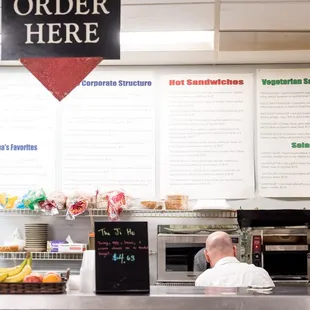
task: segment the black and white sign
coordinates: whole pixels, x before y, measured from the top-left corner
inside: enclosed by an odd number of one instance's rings
[[[102,57],[105,59],[120,59],[120,20],[121,0],[10,0],[8,1],[2,1],[2,60],[17,60],[21,58],[48,57]]]

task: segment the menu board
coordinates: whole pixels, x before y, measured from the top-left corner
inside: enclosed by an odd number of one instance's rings
[[[189,195],[191,199],[231,199],[250,198],[254,197],[253,122],[253,75],[249,74],[184,74],[182,75],[170,75],[162,78],[161,103],[160,136],[160,192],[162,197],[168,194],[180,194]]]
[[[152,73],[146,72],[108,72],[100,68],[93,71],[63,102],[63,107],[62,168],[62,189],[66,192],[77,190],[94,191],[98,189],[107,190],[123,189],[131,196],[143,199],[153,199],[155,195],[155,127],[154,82]]]
[[[149,268],[148,226],[146,222],[107,222],[95,222],[95,238],[96,260],[96,294],[127,293],[149,293],[150,289]]]
[[[310,113],[310,94],[309,90],[310,80],[310,69],[291,69],[279,70],[273,69],[271,70],[258,70],[257,75],[257,149],[258,175],[258,195],[262,197],[310,197],[310,125],[309,121]]]
[[[0,107],[1,111],[0,134],[0,169],[1,173],[0,186],[1,190],[11,195],[15,195],[24,196],[30,189],[43,188],[47,191],[55,190],[55,182],[56,148],[55,150],[56,134],[55,129],[56,123],[57,100],[51,96],[35,77],[24,68],[1,68],[0,73],[0,90],[1,96]]]

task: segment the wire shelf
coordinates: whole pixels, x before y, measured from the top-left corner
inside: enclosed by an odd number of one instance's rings
[[[122,216],[125,217],[145,217],[168,218],[236,218],[236,211],[232,210],[205,210],[201,211],[179,210],[162,210],[140,209],[128,209],[123,211]],[[44,213],[29,210],[25,209],[11,209],[7,210],[0,210],[0,217],[3,216],[45,216]],[[88,216],[92,215],[94,217],[107,217],[107,211],[103,209],[92,209],[85,212],[82,216]],[[65,211],[59,211],[59,216],[65,216]]]
[[[83,257],[83,253],[60,253],[40,252],[32,252],[32,259],[35,260],[48,260],[75,261],[81,261]],[[26,258],[26,252],[2,252],[4,253],[0,253],[0,260],[22,260]]]
[[[155,210],[145,209],[141,210],[135,209],[129,210],[123,210],[122,216],[146,217],[169,218],[236,218],[236,211],[228,210],[222,211],[224,210],[216,210],[212,211],[208,210],[202,211],[177,210]],[[107,211],[100,209],[94,209],[89,211],[88,216],[91,212],[93,217],[103,217],[107,216]]]

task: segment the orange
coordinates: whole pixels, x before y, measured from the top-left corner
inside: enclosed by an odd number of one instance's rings
[[[57,274],[53,273],[49,273],[51,274],[48,274],[43,277],[43,281],[41,282],[46,283],[58,283],[62,282],[62,281],[61,277]]]

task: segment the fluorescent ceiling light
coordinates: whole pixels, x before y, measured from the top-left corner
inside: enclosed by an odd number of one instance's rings
[[[214,49],[214,31],[179,31],[169,32],[164,31],[160,32],[121,32],[120,37],[121,51],[170,51],[207,50],[209,51]],[[1,43],[1,33],[0,35],[0,45]]]

